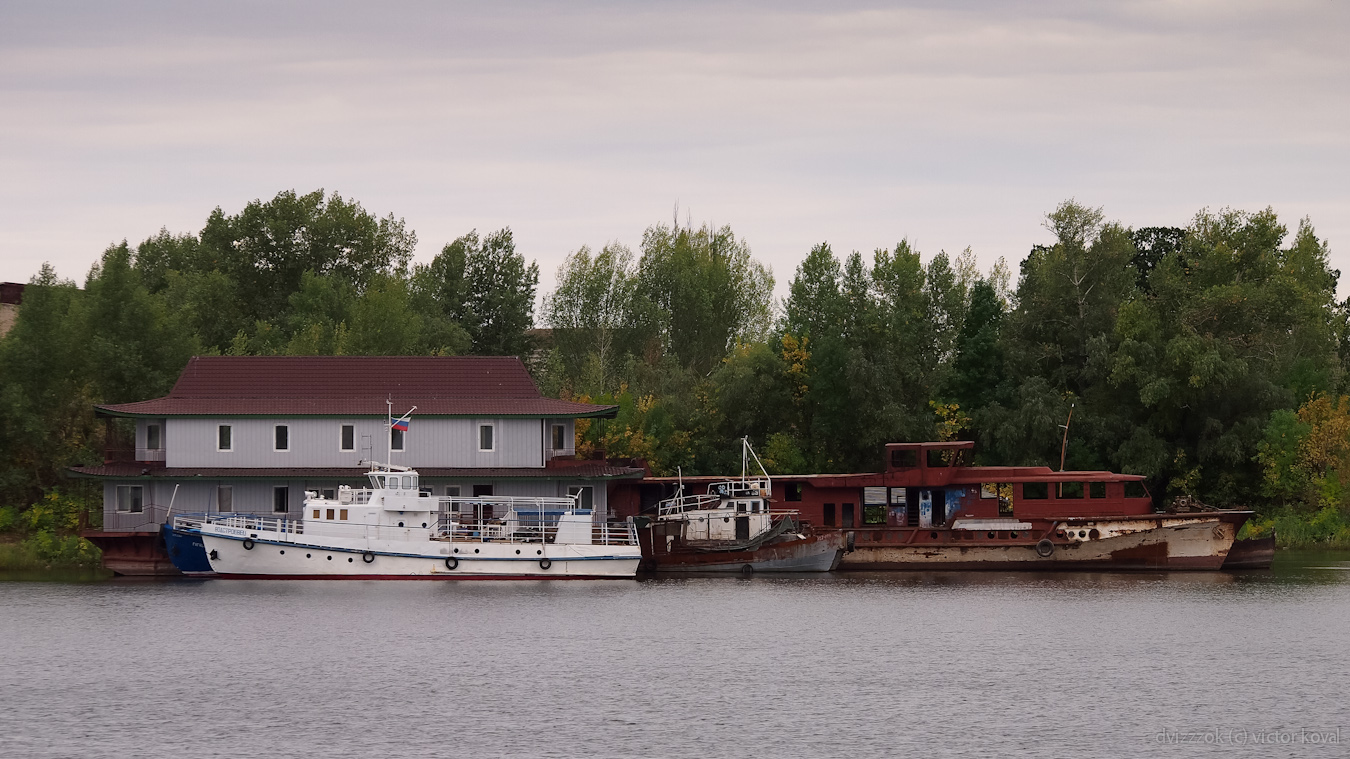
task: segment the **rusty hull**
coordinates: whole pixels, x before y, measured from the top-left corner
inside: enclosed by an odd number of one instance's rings
[[[182,574],[174,565],[164,546],[160,531],[141,531],[115,532],[84,530],[79,534],[100,548],[104,567],[118,575],[131,576],[176,576]]]
[[[828,572],[838,567],[844,551],[844,534],[834,532],[808,534],[801,538],[777,541],[752,550],[734,551],[695,551],[676,545],[673,551],[667,553],[662,546],[653,547],[651,538],[656,537],[658,544],[664,537],[650,530],[643,530],[640,539],[644,556],[644,566],[659,573],[717,573],[738,572],[742,573],[751,572]]]
[[[1001,570],[1103,569],[1114,570],[1221,570],[1241,525],[1251,512],[1214,512],[1202,514],[1060,519],[1020,532],[981,532],[976,534],[951,528],[871,531],[855,530],[855,550],[843,556],[841,570],[979,569]],[[1047,557],[1037,552],[1037,544],[1046,539],[1054,547]]]

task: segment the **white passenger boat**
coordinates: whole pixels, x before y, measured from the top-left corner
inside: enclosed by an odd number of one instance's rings
[[[384,465],[371,467],[369,489],[340,488],[332,500],[307,491],[302,520],[241,515],[194,517],[211,569],[224,578],[424,579],[509,578],[627,578],[635,576],[641,556],[633,523],[593,524],[591,510],[580,507],[577,497],[434,497],[420,490],[417,472],[409,468]]]

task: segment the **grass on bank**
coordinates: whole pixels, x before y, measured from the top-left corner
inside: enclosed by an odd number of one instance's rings
[[[0,571],[31,571],[53,569],[73,569],[96,568],[101,565],[101,553],[97,547],[77,534],[80,513],[89,507],[85,499],[53,489],[38,502],[25,509],[8,506],[0,507]]]
[[[1274,529],[1277,546],[1281,548],[1350,550],[1350,519],[1343,510],[1334,506],[1326,506],[1314,512],[1301,512],[1286,508],[1267,514],[1254,516],[1243,528],[1238,538],[1255,538],[1268,536]]]

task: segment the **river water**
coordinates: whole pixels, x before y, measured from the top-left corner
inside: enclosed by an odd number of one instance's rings
[[[1285,552],[1270,572],[1147,574],[850,573],[816,577],[539,582],[175,581],[0,582],[0,755],[7,757],[613,757],[1146,756],[1350,756],[1350,555]]]

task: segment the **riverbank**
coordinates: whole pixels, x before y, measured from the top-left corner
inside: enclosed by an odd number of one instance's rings
[[[43,532],[31,535],[0,534],[0,571],[9,574],[39,575],[50,572],[59,575],[89,573],[111,576],[101,565],[101,551],[89,541],[74,535],[63,536],[52,533]]]
[[[1274,531],[1278,549],[1317,549],[1350,550],[1350,518],[1338,508],[1329,506],[1314,512],[1301,513],[1290,509],[1283,509],[1268,515],[1256,515],[1241,530],[1238,538],[1256,538],[1268,536]]]

